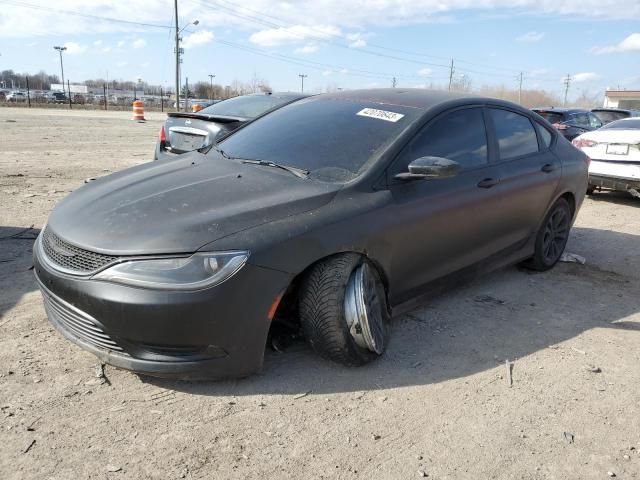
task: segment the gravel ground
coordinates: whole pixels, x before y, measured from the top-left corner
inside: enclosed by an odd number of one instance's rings
[[[280,353],[267,352],[263,373],[238,381],[195,383],[150,379],[106,366],[106,381],[96,377],[97,359],[66,341],[48,324],[30,267],[32,242],[54,204],[89,177],[96,177],[150,160],[162,114],[150,114],[146,124],[131,122],[129,113],[1,109],[0,210],[0,467],[1,479],[124,479],[299,478],[568,479],[640,478],[640,200],[607,192],[584,201],[567,250],[587,257],[586,265],[561,263],[551,272],[535,274],[512,267],[495,273],[431,299],[425,306],[395,320],[392,340],[385,357],[364,368],[349,369],[320,360],[301,342]],[[507,361],[512,365],[512,386],[508,384]]]

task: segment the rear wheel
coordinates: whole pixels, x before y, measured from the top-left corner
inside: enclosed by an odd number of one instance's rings
[[[338,255],[323,260],[314,266],[304,280],[301,286],[299,301],[300,318],[304,335],[316,352],[325,358],[350,366],[362,365],[375,359],[384,352],[388,338],[388,325],[390,317],[386,300],[386,293],[377,270],[365,259],[360,255],[351,253]]]
[[[559,261],[564,250],[569,237],[571,222],[571,210],[567,201],[561,197],[552,207],[545,218],[536,236],[534,255],[528,260],[523,265],[534,270],[541,271],[545,271],[550,269]]]

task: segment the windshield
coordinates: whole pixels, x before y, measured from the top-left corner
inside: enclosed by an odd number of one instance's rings
[[[356,176],[368,160],[384,147],[394,141],[402,131],[421,115],[422,111],[414,108],[337,99],[316,97],[288,105],[248,125],[221,142],[218,146],[229,156],[245,159],[269,161],[310,171],[310,177],[325,181],[338,182],[348,181]]]
[[[541,116],[551,124],[560,123],[564,121],[564,115],[560,113],[552,112],[541,111],[539,110],[534,110],[537,114]]]
[[[614,121],[608,124],[601,128],[602,130],[607,129],[640,129],[640,118],[636,119],[626,119],[622,120]]]
[[[603,110],[605,111],[594,110],[593,112],[604,124],[614,121],[629,117],[631,115],[627,112],[617,111],[609,111]]]
[[[268,95],[251,95],[241,96],[222,101],[201,110],[199,113],[223,116],[240,117],[252,119],[264,113],[269,110],[284,104],[293,100],[296,97],[286,96]]]

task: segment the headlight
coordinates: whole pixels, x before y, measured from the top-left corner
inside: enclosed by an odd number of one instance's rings
[[[101,280],[154,289],[171,290],[196,290],[220,284],[235,274],[246,262],[249,252],[243,251],[231,251],[233,252],[200,253],[184,258],[137,259],[117,264],[93,276],[94,279]]]

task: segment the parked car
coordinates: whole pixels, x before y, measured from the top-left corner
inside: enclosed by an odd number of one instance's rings
[[[623,109],[615,108],[595,108],[590,111],[598,117],[603,124],[607,124],[613,121],[633,117],[640,117],[640,111],[636,110]]]
[[[6,96],[6,101],[11,102],[19,103],[27,101],[27,97],[26,93],[19,91],[12,91],[7,95]]]
[[[64,92],[51,92],[50,101],[52,103],[67,103],[69,102],[69,98],[67,96]]]
[[[418,89],[349,90],[301,99],[250,122],[205,151],[187,153],[170,162],[151,162],[93,181],[66,197],[52,212],[34,247],[34,268],[50,321],[63,335],[107,363],[146,374],[189,378],[245,376],[260,369],[271,325],[299,327],[316,352],[345,365],[360,365],[376,359],[388,346],[390,317],[422,300],[427,292],[483,271],[519,262],[535,270],[546,271],[558,262],[586,191],[588,158],[534,113],[506,101]]]
[[[196,113],[188,112],[167,113],[167,118],[159,133],[153,160],[175,158],[176,155],[206,147],[247,122],[261,115],[307,96],[299,93],[258,93],[233,98],[218,102]]]
[[[588,194],[593,194],[596,190],[607,189],[626,191],[635,196],[640,198],[640,118],[627,118],[609,123],[597,131],[585,133],[573,140],[573,144],[584,151],[590,157]]]
[[[585,132],[594,130],[602,126],[602,121],[595,115],[588,110],[573,108],[561,108],[551,107],[549,108],[534,108],[532,110],[549,122],[566,138],[571,141],[579,135]]]

